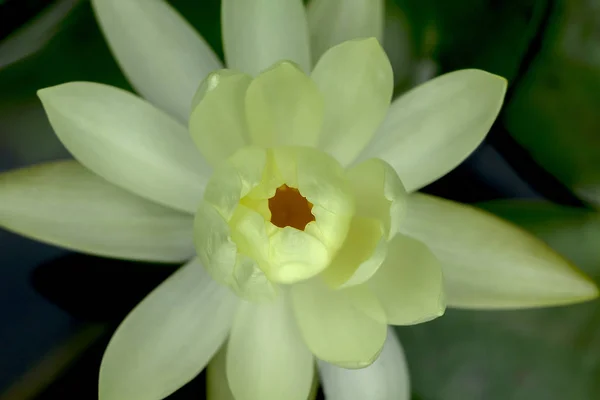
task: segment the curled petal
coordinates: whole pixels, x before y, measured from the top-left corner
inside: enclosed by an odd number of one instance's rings
[[[378,219],[384,227],[386,239],[391,239],[398,231],[406,210],[406,192],[400,179],[392,167],[384,161],[379,159],[368,159],[348,169],[347,174],[356,202],[356,214],[365,217]]]
[[[384,235],[381,223],[377,220],[359,217],[354,216],[348,233],[344,243],[327,269],[323,272],[321,276],[330,287],[334,288],[349,287],[363,283],[370,279],[377,271],[386,257],[387,251],[387,240]]]

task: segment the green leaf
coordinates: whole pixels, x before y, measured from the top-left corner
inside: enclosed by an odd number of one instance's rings
[[[545,11],[548,6],[549,0],[506,0],[502,1],[476,0],[447,1],[427,0],[418,2],[409,0],[394,0],[407,15],[412,27],[412,35],[418,53],[426,57],[431,56],[440,62],[446,72],[463,68],[479,68],[503,76],[511,81],[515,78],[532,41],[542,24]]]
[[[600,106],[600,53],[598,49],[600,18],[593,2],[582,0],[558,1],[543,40],[544,45],[515,90],[511,101],[507,106],[504,121],[511,135],[526,148],[535,160],[562,182],[576,191],[587,200],[600,206],[600,196],[596,196],[600,189],[600,142],[597,137],[600,130],[600,119],[597,111]]]

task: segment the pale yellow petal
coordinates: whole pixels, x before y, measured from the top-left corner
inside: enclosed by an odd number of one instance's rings
[[[357,288],[334,291],[330,290],[322,283],[317,280],[312,280],[294,285],[291,290],[295,315],[304,340],[315,356],[320,359],[344,368],[362,368],[371,364],[378,356],[384,344],[387,332],[387,325],[383,322],[379,322],[369,317],[366,313],[355,306],[349,292]]]
[[[393,76],[392,69],[386,54],[377,40],[372,38],[345,42],[330,49],[322,56],[311,75],[323,97],[325,106],[323,128],[318,147],[333,155],[341,164],[346,165],[353,161],[369,142],[384,119],[389,107],[393,90]]]
[[[313,356],[302,340],[286,298],[282,296],[273,303],[260,305],[246,302],[242,303],[233,324],[227,348],[227,375],[231,390],[236,400],[279,400],[283,399],[296,400],[306,400],[310,392],[313,379]]]
[[[387,252],[387,240],[383,233],[383,229],[381,224],[378,220],[359,217],[354,217],[344,243],[331,263],[321,275],[321,276],[329,286],[333,288],[348,287],[363,283],[373,276],[384,260]]]
[[[356,202],[356,214],[365,217],[378,219],[383,224],[387,239],[391,239],[398,231],[406,210],[406,192],[403,185],[394,169],[384,161],[379,159],[369,159],[347,170],[347,176],[353,191]]]
[[[220,70],[210,74],[200,87],[195,98],[196,104],[190,117],[189,125],[190,133],[200,152],[208,162],[214,165],[230,156],[237,150],[249,144],[249,137],[247,127],[245,108],[245,96],[251,77],[247,75],[233,72],[229,70]]]
[[[398,233],[388,244],[388,251],[386,259],[374,275],[366,284],[378,298],[385,311],[388,324],[397,325],[410,325],[428,321],[443,315],[445,308],[443,281],[441,266],[439,261],[423,243]]]
[[[289,62],[280,62],[262,73],[250,83],[246,96],[246,109],[251,141],[254,144],[265,147],[292,145],[303,146],[316,146],[322,125],[323,117],[323,100],[314,82],[295,65]]]

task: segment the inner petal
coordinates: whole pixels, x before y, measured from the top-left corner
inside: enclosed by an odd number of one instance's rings
[[[306,225],[310,222],[315,221],[315,217],[312,213],[313,204],[308,201],[297,189],[284,184],[276,189],[275,195],[268,200],[269,209],[271,213],[271,223],[278,227],[282,228],[288,226],[304,231]]]

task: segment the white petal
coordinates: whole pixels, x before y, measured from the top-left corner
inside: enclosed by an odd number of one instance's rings
[[[193,213],[197,208],[210,173],[210,169],[198,152],[185,127],[148,103],[130,93],[110,86],[94,83],[74,82],[40,90],[38,94],[57,136],[78,161],[105,179],[145,198],[176,209]]]
[[[224,344],[219,351],[210,362],[207,368],[206,384],[207,386],[207,400],[236,400],[231,392],[226,374],[226,364],[227,344]]]
[[[184,122],[188,120],[193,95],[203,79],[212,71],[221,68],[221,64],[217,57],[200,35],[164,0],[92,0],[97,18],[111,49],[124,73],[137,91],[151,102]]]
[[[315,63],[326,50],[345,41],[361,38],[375,37],[379,42],[383,42],[384,12],[384,0],[313,0],[308,4],[307,15],[311,40],[311,48],[312,58]]]
[[[99,400],[130,400],[163,399],[195,377],[207,364],[227,337],[238,302],[236,297],[209,277],[198,261],[192,261],[176,272],[144,299],[127,317],[114,334],[103,357],[99,381]]]
[[[410,400],[410,381],[404,353],[393,329],[388,329],[388,335],[382,351],[378,359],[372,364],[366,368],[355,370],[341,368],[322,361],[318,362],[319,370],[325,395],[328,400]]]
[[[306,19],[305,10],[301,0],[222,0],[222,23],[224,50],[228,67],[247,73],[254,76],[279,61],[287,60],[295,62],[306,72],[310,71],[310,57],[308,29]]]
[[[436,78],[408,92],[393,102],[386,118],[379,130],[359,159],[375,157],[384,159],[397,171],[407,191],[412,192],[441,177],[456,167],[481,143],[497,116],[502,105],[507,84],[504,78],[479,70],[468,69],[452,72]]]
[[[227,375],[231,390],[236,400],[289,400],[305,400],[310,393],[313,379],[313,356],[302,340],[295,322],[290,308],[284,296],[280,296],[274,303],[262,304],[243,302],[239,309],[232,328],[227,350]]]
[[[193,244],[192,217],[147,201],[113,185],[92,173],[75,161],[60,161],[9,172],[0,175],[0,226],[26,236],[74,250],[111,257],[155,261],[168,261],[175,262],[187,260],[194,254]]]
[[[495,309],[548,306],[573,303],[597,297],[598,291],[595,285],[560,256],[535,237],[517,227],[486,212],[469,206],[421,194],[413,194],[408,197],[406,217],[400,227],[401,231],[425,243],[441,262],[445,281],[446,301],[449,306],[466,308]]]

